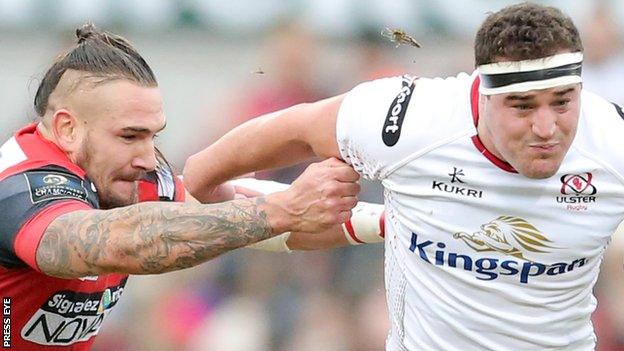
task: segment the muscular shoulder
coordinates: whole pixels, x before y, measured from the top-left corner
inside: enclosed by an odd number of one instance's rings
[[[40,232],[39,224],[50,222],[55,214],[54,209],[70,202],[79,204],[80,208],[98,208],[98,200],[95,189],[90,182],[60,166],[49,165],[44,167],[33,169],[27,169],[8,176],[0,181],[0,266],[13,267],[23,265],[22,260],[18,258],[17,242],[18,234],[22,232],[25,227],[29,228],[25,234],[29,238],[34,240],[38,237],[35,232]]]
[[[588,157],[594,158],[601,163],[618,173],[620,178],[624,181],[624,156],[621,155],[624,149],[624,113],[622,107],[584,89],[581,96],[581,114],[576,138],[574,144],[578,149],[585,152]]]
[[[339,112],[336,129],[338,142],[342,156],[346,161],[351,163],[366,176],[373,178],[383,177],[384,169],[402,159],[431,146],[462,131],[472,128],[470,113],[470,87],[472,80],[468,74],[461,74],[455,77],[445,78],[416,78],[408,76],[387,78],[360,84],[346,95]]]
[[[30,206],[57,200],[78,200],[97,207],[98,202],[95,188],[90,181],[84,179],[63,167],[55,165],[50,165],[33,169],[26,169],[7,176],[0,181],[0,201],[4,203],[17,201],[16,195],[25,195],[23,200],[28,200],[25,204]]]

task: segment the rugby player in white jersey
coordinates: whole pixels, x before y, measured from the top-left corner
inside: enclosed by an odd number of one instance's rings
[[[206,199],[212,197],[212,189],[229,178],[258,169],[288,165],[316,155],[342,158],[367,178],[380,181],[385,189],[386,222],[385,278],[391,329],[387,342],[387,350],[591,350],[596,344],[590,317],[597,303],[592,293],[605,247],[618,224],[624,219],[624,123],[622,109],[581,88],[582,45],[576,27],[568,17],[555,8],[525,3],[505,8],[488,16],[475,37],[476,72],[443,79],[396,77],[364,83],[345,94],[314,103],[300,105],[256,118],[230,132],[217,142],[187,161],[184,181],[194,195]]]

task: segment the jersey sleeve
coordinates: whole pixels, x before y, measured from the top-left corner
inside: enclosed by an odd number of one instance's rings
[[[154,201],[179,202],[185,202],[185,189],[181,178],[177,177],[169,165],[163,162],[159,164],[157,168],[153,171],[148,173],[144,179],[140,180],[138,188],[139,194],[139,202]]]
[[[25,171],[8,177],[0,182],[0,266],[7,268],[15,268],[27,266],[37,270],[35,255],[39,242],[48,225],[55,219],[62,215],[73,211],[98,208],[97,194],[89,181],[85,180],[63,168],[50,166],[45,168]]]
[[[620,105],[608,101],[595,94],[583,89],[581,95],[582,100],[581,109],[581,115],[575,139],[575,144],[586,150],[586,153],[608,167],[613,173],[617,177],[624,183],[624,158],[621,153],[624,148],[624,111]]]
[[[469,99],[470,75],[461,74],[456,77],[431,79],[406,76],[380,79],[360,84],[346,95],[338,112],[336,128],[336,136],[342,158],[367,179],[379,180],[384,178],[393,165],[413,153],[428,147],[453,133],[454,128],[470,126],[471,120],[468,107]],[[461,105],[465,110],[463,116],[465,120],[455,124],[451,119],[459,115],[456,108]]]

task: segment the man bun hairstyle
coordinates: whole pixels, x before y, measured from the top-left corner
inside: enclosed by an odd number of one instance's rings
[[[475,39],[475,65],[477,66],[502,61],[518,61],[544,58],[562,52],[582,52],[583,48],[578,30],[571,19],[557,8],[527,2],[510,6],[489,15],[478,30]]]
[[[93,35],[95,30],[96,30],[95,26],[91,23],[87,23],[81,27],[76,29],[76,36],[78,39],[77,44],[80,44]]]
[[[153,72],[147,63],[132,45],[124,38],[108,32],[99,30],[91,23],[87,23],[76,30],[77,42],[71,49],[57,57],[42,79],[37,90],[34,101],[34,109],[39,116],[44,116],[47,108],[50,96],[57,86],[64,73],[68,70],[74,70],[87,73],[88,77],[100,79],[98,83],[113,80],[122,79],[131,81],[146,87],[157,87],[157,81]]]

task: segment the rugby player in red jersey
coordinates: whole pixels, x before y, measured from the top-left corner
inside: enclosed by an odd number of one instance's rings
[[[129,274],[157,274],[197,265],[230,250],[257,242],[287,231],[318,232],[347,221],[356,202],[358,174],[350,167],[335,159],[310,166],[287,190],[264,196],[208,205],[171,203],[184,200],[184,190],[164,161],[156,155],[153,138],[166,125],[161,96],[153,71],[136,50],[123,38],[86,25],[77,31],[78,43],[54,62],[43,78],[35,97],[35,108],[40,120],[23,128],[0,147],[0,297],[11,309],[9,334],[2,345],[18,350],[88,350],[104,319],[120,298]]]

